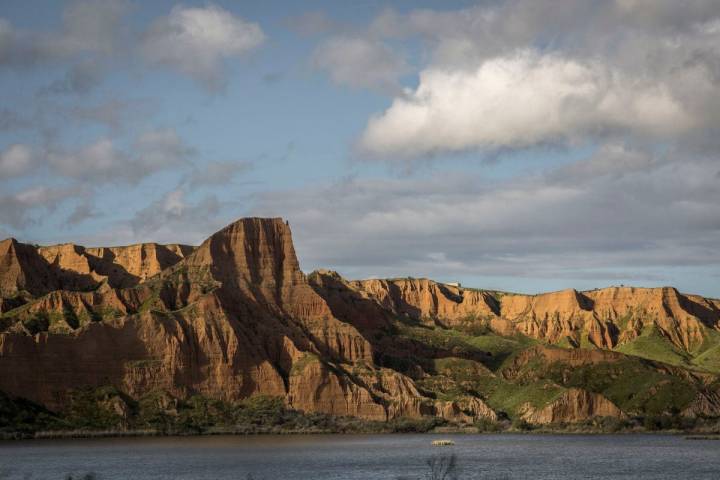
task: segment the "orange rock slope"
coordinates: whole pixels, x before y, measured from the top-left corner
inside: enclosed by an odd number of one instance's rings
[[[0,242],[0,390],[62,410],[72,388],[113,385],[135,398],[157,390],[181,397],[197,394],[233,401],[258,394],[282,396],[291,408],[379,420],[408,416],[436,415],[454,421],[471,422],[480,418],[495,420],[498,416],[481,395],[470,393],[449,399],[418,388],[417,381],[429,375],[419,364],[411,372],[379,366],[378,358],[403,350],[409,357],[427,355],[427,348],[415,343],[381,343],[377,339],[391,334],[396,319],[410,319],[427,328],[487,328],[501,335],[521,334],[550,343],[611,349],[638,336],[647,326],[656,326],[674,346],[690,350],[703,341],[708,330],[720,327],[720,302],[682,294],[671,288],[653,289],[613,288],[587,292],[567,291],[531,296],[466,289],[422,279],[347,281],[334,272],[320,271],[306,277],[299,267],[288,224],[280,219],[244,218],[217,232],[196,248],[182,245],[141,244],[125,247],[89,248],[68,244],[37,248],[11,239]],[[525,408],[521,415],[533,422],[577,421],[597,415],[624,416],[623,412],[602,396],[572,389],[542,409]],[[708,412],[717,407],[713,393],[701,394],[693,411]],[[608,353],[595,359],[585,354],[579,357],[606,362]],[[545,350],[546,360],[550,361],[556,350]]]
[[[583,292],[570,290],[534,295],[509,294],[460,288],[424,279],[396,279],[355,281],[347,283],[364,297],[373,299],[397,314],[404,315],[432,324],[451,326],[484,322],[496,332],[508,335],[518,333],[554,344],[560,343],[574,347],[587,345],[610,349],[639,337],[645,327],[655,327],[674,345],[688,352],[701,345],[706,337],[706,330],[720,330],[720,301],[680,293],[672,287],[652,288],[615,287]]]

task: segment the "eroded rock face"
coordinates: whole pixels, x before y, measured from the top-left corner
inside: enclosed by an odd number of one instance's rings
[[[134,286],[174,265],[193,251],[193,247],[178,244],[162,245],[154,243],[145,243],[126,246],[116,247],[87,248],[72,244],[64,244],[38,248],[38,253],[42,255],[61,279],[61,285],[64,290],[83,290],[95,288],[104,281],[113,288],[125,288]]]
[[[259,394],[284,397],[288,406],[303,411],[355,416],[375,420],[432,415],[467,424],[482,418],[496,421],[498,416],[471,387],[455,396],[439,397],[418,387],[434,366],[415,364],[409,370],[392,363],[413,358],[440,359],[468,354],[466,360],[482,362],[489,358],[484,352],[471,355],[461,348],[426,345],[392,336],[397,318],[441,332],[448,328],[488,328],[502,335],[522,334],[551,343],[608,348],[633,339],[651,324],[678,348],[694,348],[710,329],[719,329],[720,302],[678,293],[675,289],[608,289],[586,292],[572,290],[532,296],[472,290],[421,279],[347,281],[335,272],[321,271],[306,277],[299,267],[288,224],[280,219],[247,218],[237,221],[211,236],[197,248],[174,245],[141,244],[126,247],[90,248],[69,244],[38,248],[9,239],[0,244],[0,390],[58,409],[64,406],[70,388],[112,385],[134,397],[160,391],[180,398],[198,394],[235,401]],[[508,358],[497,376],[480,363],[468,375],[516,381],[539,359],[546,365],[558,362],[570,368],[617,361],[622,355],[608,351],[535,346]],[[621,416],[625,415],[602,395],[572,388],[543,408],[526,407],[521,415],[533,423],[577,422],[596,416]],[[688,415],[718,414],[716,393],[703,391],[687,409]]]
[[[197,393],[233,401],[258,394],[286,397],[288,404],[297,409],[383,420],[398,414],[419,414],[422,399],[409,377],[374,367],[372,347],[353,325],[335,318],[326,301],[310,286],[297,261],[288,225],[280,219],[245,218],[219,231],[191,252],[152,245],[109,249],[86,249],[70,244],[41,249],[42,256],[30,246],[25,253],[15,242],[8,247],[21,261],[7,262],[13,286],[26,287],[21,254],[72,279],[88,279],[88,285],[72,284],[79,289],[101,281],[103,286],[93,291],[55,290],[33,301],[18,314],[16,323],[0,336],[0,389],[58,409],[63,406],[69,388],[110,384],[134,396],[160,390],[182,397]],[[114,283],[93,263],[99,258],[123,270]],[[38,318],[50,322],[45,331],[35,334]],[[116,288],[130,278],[139,282],[130,288]],[[351,374],[358,363],[367,374]],[[45,287],[35,290],[44,294]]]
[[[711,418],[720,416],[720,392],[716,391],[700,391],[687,408],[681,413],[685,416],[692,417],[706,417]]]
[[[355,416],[372,420],[384,421],[388,418],[385,408],[373,398],[372,393],[365,387],[349,380],[347,376],[342,374],[318,360],[314,360],[300,366],[292,373],[287,397],[288,404],[295,409],[307,412],[322,412],[340,416]]]
[[[471,326],[483,322],[499,334],[508,335],[519,333],[554,344],[572,347],[595,347],[612,349],[621,344],[635,340],[646,328],[655,327],[674,345],[688,351],[703,344],[707,329],[720,330],[720,309],[717,301],[694,295],[683,295],[672,287],[654,288],[615,287],[584,292],[571,289],[538,295],[496,294],[489,292],[461,288],[424,279],[395,279],[344,282],[346,286],[362,298],[372,299],[396,316],[406,316],[425,323],[453,327]]]
[[[501,308],[501,317],[521,333],[553,343],[566,342],[573,346],[581,346],[586,343],[602,348],[613,348],[619,344],[634,340],[647,327],[656,327],[675,345],[687,351],[703,343],[703,332],[706,328],[717,329],[720,325],[720,313],[713,304],[704,299],[680,294],[676,289],[668,287],[657,288],[612,287],[586,292],[578,292],[573,290],[532,296],[510,295],[502,297]]]
[[[475,397],[467,397],[454,401],[435,401],[436,415],[451,421],[471,424],[480,419],[484,419],[494,421],[498,419],[497,414],[483,401]]]
[[[39,255],[36,248],[30,245],[23,244],[11,238],[0,242],[0,297],[14,297],[24,290],[35,296],[59,288],[59,284],[46,261]]]
[[[527,403],[522,409],[522,418],[532,424],[575,423],[598,417],[604,417],[625,418],[625,414],[609,400],[601,395],[572,387],[551,403],[538,410]]]
[[[487,292],[463,289],[456,286],[448,285],[425,279],[411,279],[380,280],[366,280],[349,282],[350,287],[375,300],[383,307],[397,315],[404,315],[414,319],[432,323],[436,321],[443,322],[449,326],[455,326],[463,322],[470,323],[488,317],[496,316],[498,312],[498,306],[496,300]]]
[[[43,247],[38,247],[18,242],[14,239],[8,239],[0,242],[0,297],[8,298],[24,291],[36,297],[55,290],[82,291],[94,290],[104,283],[114,288],[131,287],[175,264],[192,251],[193,247],[177,245],[141,244],[124,247],[96,248],[87,248],[72,244],[65,244]]]

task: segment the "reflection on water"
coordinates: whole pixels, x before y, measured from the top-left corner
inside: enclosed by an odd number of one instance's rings
[[[688,441],[679,436],[639,435],[578,436],[572,435],[460,435],[442,436],[456,441],[454,446],[432,447],[431,442],[439,437],[428,435],[379,435],[237,436],[26,441],[0,443],[0,479],[62,479],[85,480],[83,476],[92,471],[96,480],[143,479],[233,480],[320,479],[367,480],[426,479],[433,468],[427,461],[446,461],[454,455],[454,470],[460,480],[519,479],[611,479],[654,480],[686,478],[715,480],[720,477],[720,441]]]

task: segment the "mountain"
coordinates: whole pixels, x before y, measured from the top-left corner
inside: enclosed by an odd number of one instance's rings
[[[6,398],[22,399],[58,415],[76,412],[81,392],[93,391],[94,407],[121,419],[136,416],[149,404],[164,416],[177,415],[178,403],[200,398],[231,404],[255,398],[278,398],[288,410],[378,421],[432,418],[458,423],[509,421],[542,424],[589,422],[601,417],[619,420],[667,417],[720,418],[720,301],[681,293],[672,288],[615,287],[584,292],[570,290],[534,296],[467,288],[414,278],[350,281],[331,271],[301,272],[288,225],[281,219],[244,218],[215,233],[199,246],[147,244],[105,248],[87,248],[71,244],[39,248],[9,239],[0,244],[0,390]]]

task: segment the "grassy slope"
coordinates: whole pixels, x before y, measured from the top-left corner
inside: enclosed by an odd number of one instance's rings
[[[616,362],[604,362],[572,367],[562,362],[547,364],[539,357],[531,360],[510,380],[504,378],[503,371],[517,354],[538,343],[526,337],[502,337],[495,334],[473,335],[447,329],[404,325],[399,326],[398,334],[423,344],[453,352],[457,357],[487,352],[492,355],[474,360],[451,358],[434,359],[435,373],[417,382],[420,387],[442,399],[451,399],[466,395],[476,395],[482,398],[493,408],[513,416],[524,403],[528,402],[537,407],[546,405],[561,395],[567,388],[576,387],[602,394],[631,415],[656,415],[681,411],[694,399],[699,387],[692,380],[671,374],[659,364],[648,360],[685,368],[702,368],[710,372],[720,364],[718,338],[713,331],[695,359],[686,353],[679,351],[655,329],[649,329],[637,339],[616,349],[628,356]],[[477,369],[474,363],[482,363],[488,370]]]
[[[639,337],[630,342],[624,343],[614,350],[630,355],[666,363],[672,365],[690,367],[690,357],[688,353],[682,351],[676,347],[664,336],[660,333],[656,327],[652,326],[645,328]]]
[[[712,373],[720,374],[720,333],[713,330],[707,329],[705,333],[705,341],[696,351],[690,352],[684,351],[673,345],[656,327],[652,326],[644,329],[641,335],[634,340],[618,346],[615,350],[624,354],[656,361],[693,370],[697,370]]]
[[[503,379],[499,373],[519,353],[538,343],[525,336],[504,337],[491,333],[480,335],[472,335],[448,329],[402,325],[399,329],[400,335],[430,346],[450,351],[458,355],[487,353],[491,355],[477,361],[454,357],[434,358],[435,373],[418,381],[418,385],[424,390],[436,395],[438,399],[451,400],[466,395],[480,396],[495,410],[514,416],[522,405],[527,402],[538,408],[559,397],[566,389],[552,381],[540,378],[525,382],[517,383]]]

